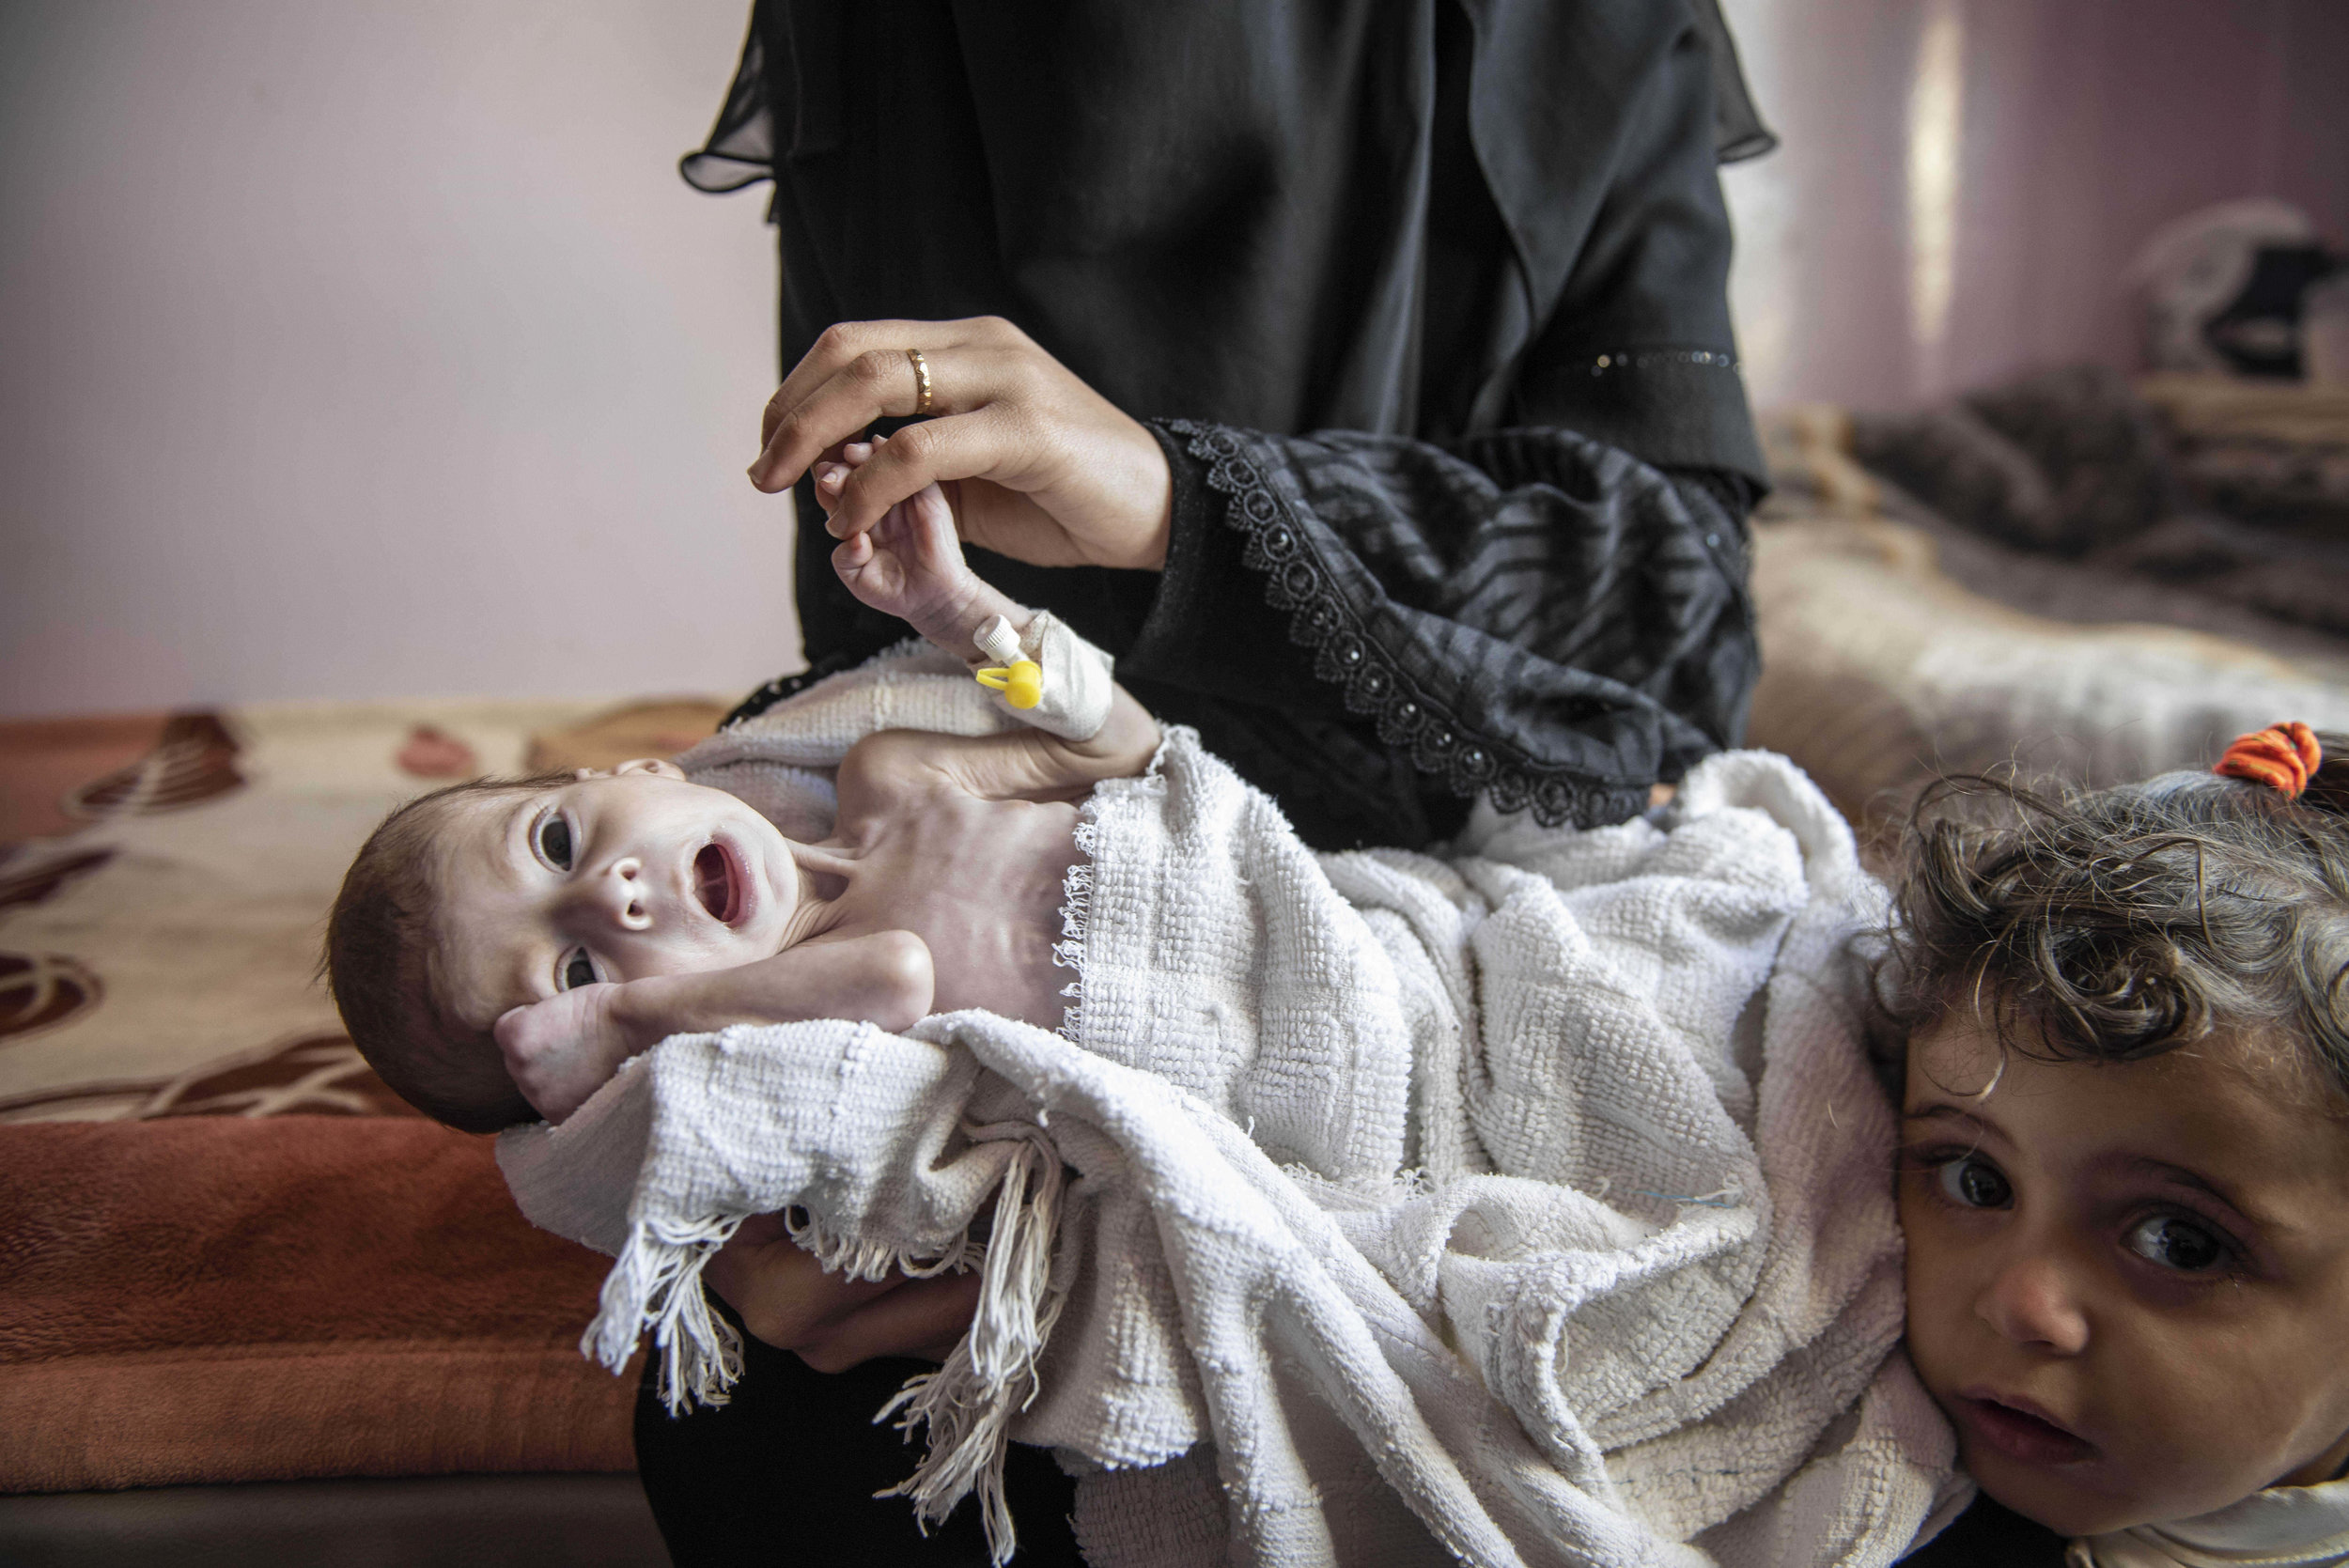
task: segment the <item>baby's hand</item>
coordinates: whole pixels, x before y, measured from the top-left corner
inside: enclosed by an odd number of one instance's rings
[[[833,551],[832,563],[843,582],[862,603],[909,622],[918,632],[936,641],[951,635],[979,586],[964,558],[954,514],[939,486],[934,483],[889,509],[872,529],[849,536]],[[828,505],[839,492],[848,472],[870,459],[876,443],[855,442],[842,449],[842,462],[815,465],[817,495]]]
[[[614,984],[596,984],[560,992],[540,1001],[509,1010],[496,1020],[492,1030],[510,1077],[526,1100],[551,1122],[562,1123],[618,1070],[623,1062],[654,1042],[641,1039],[622,1019],[618,1004],[623,987]]]

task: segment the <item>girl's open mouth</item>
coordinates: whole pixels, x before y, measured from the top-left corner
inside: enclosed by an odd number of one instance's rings
[[[2098,1452],[2092,1443],[2031,1411],[1983,1393],[1960,1396],[1958,1405],[1966,1424],[1979,1440],[2013,1459],[2034,1465],[2074,1464],[2093,1457]]]
[[[721,844],[713,842],[705,846],[696,855],[693,867],[695,894],[713,918],[729,926],[739,918],[741,904],[739,882],[733,858]]]

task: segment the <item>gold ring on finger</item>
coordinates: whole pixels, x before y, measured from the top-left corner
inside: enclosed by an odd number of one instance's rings
[[[912,417],[925,417],[931,411],[933,393],[931,375],[923,352],[918,349],[908,348],[905,351],[914,372],[917,383],[917,396]]]

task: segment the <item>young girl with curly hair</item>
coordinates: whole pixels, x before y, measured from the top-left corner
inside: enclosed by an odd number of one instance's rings
[[[1958,1432],[1963,1463],[1995,1502],[2069,1538],[2068,1561],[2101,1568],[2217,1563],[2341,1563],[2349,1547],[2349,739],[2289,723],[2240,739],[2213,773],[2173,773],[2124,787],[2053,798],[2000,783],[1944,785],[1943,798],[1994,796],[2003,820],[1928,809],[1912,834],[1880,987],[1902,1044],[1903,1136],[1900,1213],[1907,1239],[1907,1343],[1919,1374]]]

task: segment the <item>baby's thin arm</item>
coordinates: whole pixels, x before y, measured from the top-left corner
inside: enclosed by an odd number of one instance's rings
[[[833,564],[844,582],[860,601],[903,619],[930,643],[972,666],[992,661],[974,639],[981,628],[1000,616],[1016,635],[1026,633],[1036,615],[972,572],[964,558],[954,515],[935,483],[892,508],[872,530],[850,536],[833,551]],[[1156,722],[1128,692],[1112,685],[1112,706],[1100,731],[1077,742],[1036,731],[994,737],[976,742],[891,742],[876,736],[858,745],[842,769],[842,788],[852,793],[860,771],[868,784],[884,781],[869,768],[943,766],[961,786],[983,798],[1004,799],[1065,795],[1104,779],[1141,772],[1160,740]],[[843,449],[842,462],[817,464],[818,498],[835,494],[848,473],[871,458],[872,445],[855,442]]]
[[[1017,633],[1025,630],[1035,613],[1017,603],[976,574],[970,574],[961,595],[944,604],[932,615],[909,622],[926,641],[971,665],[991,662],[974,640],[979,629],[1000,614]]]
[[[618,985],[614,1014],[641,1050],[673,1033],[709,1032],[740,1023],[779,1023],[834,1017],[868,1021],[893,1032],[906,1028],[929,1013],[934,981],[929,950],[914,933],[896,929],[842,940],[803,942],[762,960],[725,969],[642,978]]]
[[[987,800],[1046,800],[1070,797],[1105,779],[1136,776],[1145,769],[1161,741],[1159,727],[1154,717],[1123,687],[1112,683],[1112,704],[1102,729],[1085,741],[1071,740],[1036,729],[1018,729],[976,737],[908,730],[880,731],[858,742],[844,760],[838,777],[841,820],[847,821],[885,798],[905,781],[925,772],[942,775],[966,793]]]
[[[496,1021],[494,1034],[508,1073],[526,1100],[550,1121],[561,1123],[616,1073],[624,1062],[674,1033],[708,1032],[740,1023],[791,1022],[828,1017],[865,1020],[894,1032],[909,1027],[929,1012],[934,984],[929,949],[910,931],[888,931],[843,940],[805,942],[763,960],[738,967],[583,986],[509,1011]]]
[[[975,793],[993,799],[1056,794],[1086,786],[1104,779],[1140,774],[1156,752],[1161,737],[1157,721],[1124,687],[1112,681],[1110,708],[1100,729],[1084,739],[1071,739],[1038,729],[1019,735],[986,738],[1019,744],[976,745],[967,750],[973,759],[1003,751],[1014,754],[1009,763],[988,765],[993,780],[970,775],[961,781]],[[967,593],[952,614],[915,627],[932,644],[975,666],[991,660],[973,640],[980,629],[1000,616],[1016,636],[1025,634],[1037,613],[1017,603],[973,574]]]

